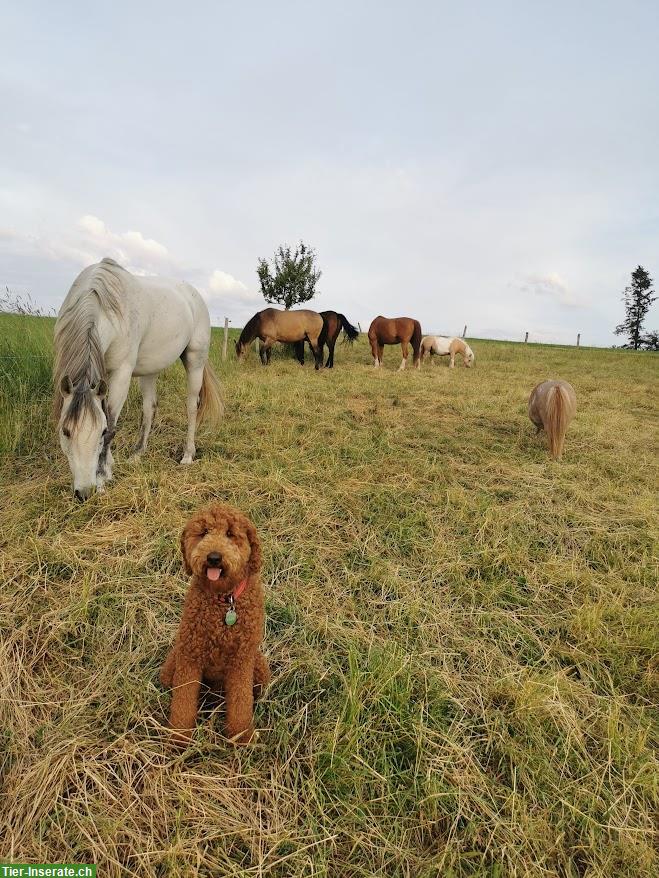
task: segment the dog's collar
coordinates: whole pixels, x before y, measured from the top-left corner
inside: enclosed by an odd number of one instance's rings
[[[245,578],[239,584],[234,591],[219,597],[220,603],[227,603],[231,605],[241,596],[247,587],[249,579]]]

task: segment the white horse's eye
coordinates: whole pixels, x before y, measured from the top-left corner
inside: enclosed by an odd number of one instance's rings
[[[63,435],[68,439],[69,439],[71,435],[70,432],[67,428],[63,428],[62,431]]]

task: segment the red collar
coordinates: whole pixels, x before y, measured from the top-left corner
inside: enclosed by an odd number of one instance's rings
[[[248,579],[246,578],[241,581],[234,591],[224,595],[220,596],[220,603],[229,603],[231,604],[239,598],[243,593],[247,587],[248,583]]]

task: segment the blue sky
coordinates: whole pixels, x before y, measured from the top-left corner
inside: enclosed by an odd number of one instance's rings
[[[659,2],[386,2],[120,3],[5,3],[0,78],[0,283],[56,309],[82,266],[110,254],[135,271],[181,276],[201,288],[216,324],[226,315],[237,325],[262,305],[255,269],[258,257],[270,257],[279,244],[302,239],[316,249],[322,275],[314,307],[339,309],[364,328],[376,314],[416,316],[426,331],[459,332],[466,322],[472,335],[543,340],[571,342],[580,330],[583,344],[615,344],[612,329],[622,316],[621,293],[638,263],[659,278]],[[656,305],[647,328],[659,325]]]

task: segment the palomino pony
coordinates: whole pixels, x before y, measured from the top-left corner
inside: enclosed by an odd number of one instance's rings
[[[311,310],[284,311],[273,308],[266,308],[253,316],[244,327],[236,345],[236,354],[239,360],[244,357],[247,345],[258,337],[260,341],[260,357],[263,365],[267,365],[270,361],[272,345],[276,342],[293,343],[308,341],[314,354],[316,370],[322,366],[322,346],[325,340],[324,322],[320,314]]]
[[[537,385],[532,392],[529,400],[528,409],[529,417],[536,427],[536,435],[544,428],[548,436],[550,453],[554,459],[561,459],[566,431],[569,424],[576,412],[576,395],[572,386],[564,380],[547,380]]]
[[[105,258],[99,263],[85,268],[75,280],[60,309],[55,326],[54,345],[54,415],[57,422],[61,447],[69,462],[76,499],[85,500],[95,488],[101,489],[112,476],[113,462],[111,444],[133,375],[139,376],[143,400],[141,436],[134,454],[139,455],[145,450],[156,406],[156,382],[158,374],[180,356],[187,371],[187,439],[181,463],[190,464],[195,456],[195,434],[197,423],[206,417],[217,424],[222,412],[219,384],[209,364],[210,320],[207,307],[197,290],[187,283],[155,277],[136,277],[111,259]]]
[[[372,322],[368,331],[368,337],[374,359],[375,368],[382,366],[383,350],[385,344],[401,344],[402,352],[402,361],[398,371],[405,369],[408,355],[408,347],[411,342],[413,353],[413,363],[416,369],[420,367],[420,349],[422,334],[420,323],[415,319],[406,317],[398,318],[386,318],[378,315]]]
[[[462,338],[455,337],[427,336],[422,339],[421,346],[421,361],[424,361],[426,354],[444,356],[450,356],[449,367],[454,368],[456,354],[461,354],[464,366],[469,367],[473,366],[475,358],[474,352],[470,347]]]
[[[319,312],[323,319],[326,338],[326,342],[329,352],[326,364],[326,368],[333,368],[334,362],[334,349],[339,335],[342,328],[349,343],[352,343],[359,335],[359,330],[350,324],[345,315],[331,310]],[[302,366],[304,363],[304,342],[302,341],[295,344],[295,355]],[[321,347],[321,359],[323,355]]]

